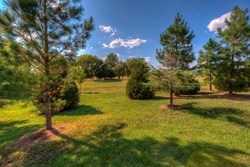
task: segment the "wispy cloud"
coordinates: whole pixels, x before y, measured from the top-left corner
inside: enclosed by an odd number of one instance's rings
[[[108,33],[112,36],[114,36],[116,33],[116,29],[111,27],[111,26],[100,25],[99,27],[102,32],[107,33]]]
[[[115,39],[108,44],[104,43],[102,44],[104,48],[115,48],[122,47],[129,48],[131,49],[140,45],[147,42],[147,40],[138,38],[134,39],[125,39],[117,38],[119,39]]]
[[[225,23],[225,19],[230,19],[231,13],[230,11],[229,13],[227,13],[223,15],[218,18],[213,19],[209,24],[207,27],[211,33],[212,32],[214,31],[217,32],[217,29],[220,28],[223,30],[225,30],[227,27]]]

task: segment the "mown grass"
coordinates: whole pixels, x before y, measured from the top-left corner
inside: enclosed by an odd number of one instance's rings
[[[89,81],[82,85],[82,90],[80,106],[78,109],[61,113],[53,117],[53,122],[56,127],[58,125],[65,126],[68,130],[62,133],[55,133],[58,138],[27,147],[17,148],[13,146],[13,141],[44,126],[45,118],[34,113],[35,108],[28,102],[11,100],[0,108],[0,166],[8,164],[14,166],[250,166],[250,99],[246,98],[228,98],[216,93],[212,93],[203,92],[194,96],[186,96],[180,99],[175,99],[174,103],[185,106],[178,110],[169,110],[161,109],[160,106],[168,103],[168,96],[164,93],[158,93],[154,99],[150,100],[129,100],[125,94],[125,89],[126,81]],[[208,90],[204,86],[202,91]]]

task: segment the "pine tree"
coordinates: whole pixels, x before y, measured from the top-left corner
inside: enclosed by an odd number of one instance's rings
[[[249,58],[250,50],[249,48],[250,44],[250,27],[249,22],[248,9],[243,10],[236,6],[232,10],[230,19],[225,19],[226,29],[224,30],[220,28],[218,30],[218,37],[221,38],[221,43],[224,48],[222,53],[220,57],[220,63],[218,67],[217,78],[217,83],[218,87],[229,91],[229,94],[231,94],[235,91],[243,88],[247,86],[247,80],[246,76],[247,76],[249,72],[246,68],[248,68],[245,61]]]
[[[160,42],[164,49],[160,49],[156,51],[157,55],[156,57],[161,65],[163,66],[162,70],[164,75],[163,79],[168,80],[170,84],[169,88],[170,94],[170,106],[173,107],[173,90],[174,92],[173,84],[177,83],[179,79],[177,78],[178,73],[182,73],[182,71],[190,69],[189,68],[189,63],[193,62],[195,58],[194,57],[194,53],[192,52],[193,46],[191,42],[194,37],[194,33],[191,31],[190,33],[190,29],[184,19],[183,19],[181,14],[177,13],[177,14],[174,20],[174,23],[167,28],[166,31],[160,34]]]
[[[199,69],[201,70],[202,74],[202,75],[207,83],[209,83],[210,87],[210,91],[212,91],[212,87],[214,79],[214,77],[216,69],[216,61],[220,53],[221,49],[221,47],[219,43],[215,41],[215,39],[210,38],[207,44],[203,45],[203,50],[200,50],[199,54],[198,63]]]
[[[14,39],[20,42],[26,50],[27,54],[25,54],[26,61],[36,69],[39,71],[43,79],[39,87],[41,90],[44,101],[44,109],[46,113],[46,129],[52,129],[52,120],[51,116],[53,109],[53,90],[58,88],[58,84],[50,84],[56,81],[53,78],[54,70],[51,66],[58,58],[61,55],[69,57],[75,55],[78,49],[84,47],[91,30],[93,29],[92,18],[84,21],[82,16],[83,12],[83,9],[80,4],[80,0],[65,0],[61,1],[55,0],[6,0],[6,9],[0,12],[0,28],[5,31],[6,37]]]

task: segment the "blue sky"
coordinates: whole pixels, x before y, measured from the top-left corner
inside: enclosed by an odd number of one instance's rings
[[[223,26],[223,20],[230,16],[230,12],[234,5],[238,5],[242,8],[250,8],[250,0],[82,0],[83,7],[85,8],[85,17],[93,16],[95,25],[95,29],[92,34],[90,39],[87,43],[87,47],[80,52],[95,55],[103,59],[108,53],[118,53],[119,57],[124,60],[131,57],[141,57],[146,59],[152,65],[157,66],[158,64],[155,58],[155,52],[156,48],[161,48],[159,41],[159,35],[172,23],[177,12],[180,12],[188,23],[190,29],[194,31],[195,37],[193,41],[196,57],[198,56],[198,52],[210,37],[216,37],[215,29],[220,26]]]

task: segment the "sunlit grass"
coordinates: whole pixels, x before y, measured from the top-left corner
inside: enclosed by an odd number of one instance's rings
[[[168,95],[164,93],[158,93],[154,99],[150,100],[129,100],[125,94],[125,89],[126,81],[109,81],[107,82],[89,80],[82,85],[82,89],[80,107],[75,110],[64,112],[53,117],[54,126],[61,125],[69,129],[59,136],[59,139],[40,143],[34,146],[19,150],[10,148],[10,144],[21,136],[36,130],[44,126],[44,117],[38,115],[33,112],[35,108],[29,103],[22,101],[13,101],[0,108],[0,144],[4,149],[0,149],[0,164],[12,163],[12,165],[31,166],[248,166],[250,163],[250,99],[236,99],[224,98],[215,93],[210,94],[204,93],[193,96],[186,96],[180,99],[175,99],[173,103],[185,106],[181,109],[177,110],[164,110],[159,107],[169,103]],[[204,87],[202,91],[208,90]]]

